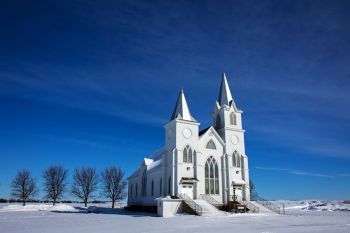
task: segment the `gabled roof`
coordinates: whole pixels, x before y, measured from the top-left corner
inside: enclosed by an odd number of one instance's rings
[[[200,136],[199,138],[200,140],[203,136],[211,131],[213,134],[224,147],[225,143],[218,133],[217,132],[213,126],[209,126],[211,127],[205,129],[201,131],[203,133],[198,136]]]
[[[173,113],[171,117],[171,120],[178,119],[190,121],[196,121],[192,116],[189,109],[184,93],[183,89],[181,89],[181,90],[178,97]]]

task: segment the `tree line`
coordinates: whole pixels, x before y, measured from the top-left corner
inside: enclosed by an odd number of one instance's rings
[[[42,172],[43,186],[44,197],[55,205],[63,196],[68,190],[76,197],[82,201],[86,208],[88,202],[99,189],[103,196],[112,201],[112,208],[115,208],[115,202],[124,198],[125,196],[126,181],[124,179],[124,171],[116,166],[112,166],[105,168],[99,175],[95,168],[87,167],[76,168],[73,173],[72,179],[72,183],[69,190],[68,183],[68,170],[59,165],[50,166]],[[11,196],[20,200],[23,204],[24,207],[28,201],[36,196],[38,192],[38,186],[36,181],[29,170],[25,169],[21,169],[16,175],[11,184]]]

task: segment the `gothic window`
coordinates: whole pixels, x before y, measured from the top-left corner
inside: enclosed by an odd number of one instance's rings
[[[162,195],[162,177],[160,180],[160,187],[159,194]]]
[[[146,169],[145,169],[142,176],[142,190],[141,192],[142,196],[146,196],[147,182],[147,178]]]
[[[216,146],[214,142],[212,141],[214,140],[209,140],[209,141],[206,146],[206,148],[211,149],[216,149]]]
[[[133,187],[131,183],[130,188],[130,197],[132,197],[133,193]]]
[[[230,116],[230,124],[232,125],[236,125],[237,123],[236,117],[235,113],[231,113]]]
[[[138,184],[136,182],[136,190],[135,197],[137,197],[138,193]]]
[[[216,129],[219,129],[221,126],[221,121],[220,116],[221,115],[217,114],[216,119]]]
[[[170,196],[171,192],[171,176],[169,176],[168,183],[168,193]]]
[[[233,154],[232,158],[233,166],[236,167],[240,167],[241,165],[241,157],[236,150]]]
[[[151,186],[151,195],[154,196],[154,182],[152,179]]]
[[[183,162],[188,163],[192,163],[192,150],[188,145],[184,148],[183,153]]]
[[[205,193],[208,194],[219,194],[219,172],[218,165],[215,159],[211,156],[210,156],[206,162],[205,167]]]

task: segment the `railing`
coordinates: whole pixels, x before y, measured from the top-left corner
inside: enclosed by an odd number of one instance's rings
[[[281,208],[273,204],[273,203],[266,200],[259,198],[261,199],[257,199],[256,202],[262,205],[268,209],[278,214],[282,214],[281,209]]]
[[[201,197],[199,198],[208,202],[212,205],[216,206],[220,206],[221,204],[211,196],[209,195],[202,194],[198,197]]]
[[[235,200],[233,197],[232,199],[241,204],[245,205],[246,209],[249,209],[249,211],[256,213],[260,212],[259,211],[259,207],[256,206],[249,201],[244,201],[242,197],[238,195],[236,195]]]
[[[246,206],[249,210],[250,211],[255,213],[259,213],[259,207],[255,206],[255,205],[248,201],[244,201],[244,205],[246,205]]]
[[[185,203],[195,211],[198,215],[202,215],[202,209],[198,204],[194,202],[192,198],[191,198],[185,194],[180,194],[179,197],[184,200]]]

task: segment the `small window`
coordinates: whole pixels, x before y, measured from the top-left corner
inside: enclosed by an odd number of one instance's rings
[[[209,140],[209,142],[207,144],[206,148],[209,149],[216,149],[216,146],[214,142],[212,141],[214,140]]]
[[[230,116],[230,121],[231,125],[237,125],[237,121],[235,113],[231,113]]]
[[[233,154],[232,158],[232,162],[234,167],[241,167],[241,157],[236,150]]]

